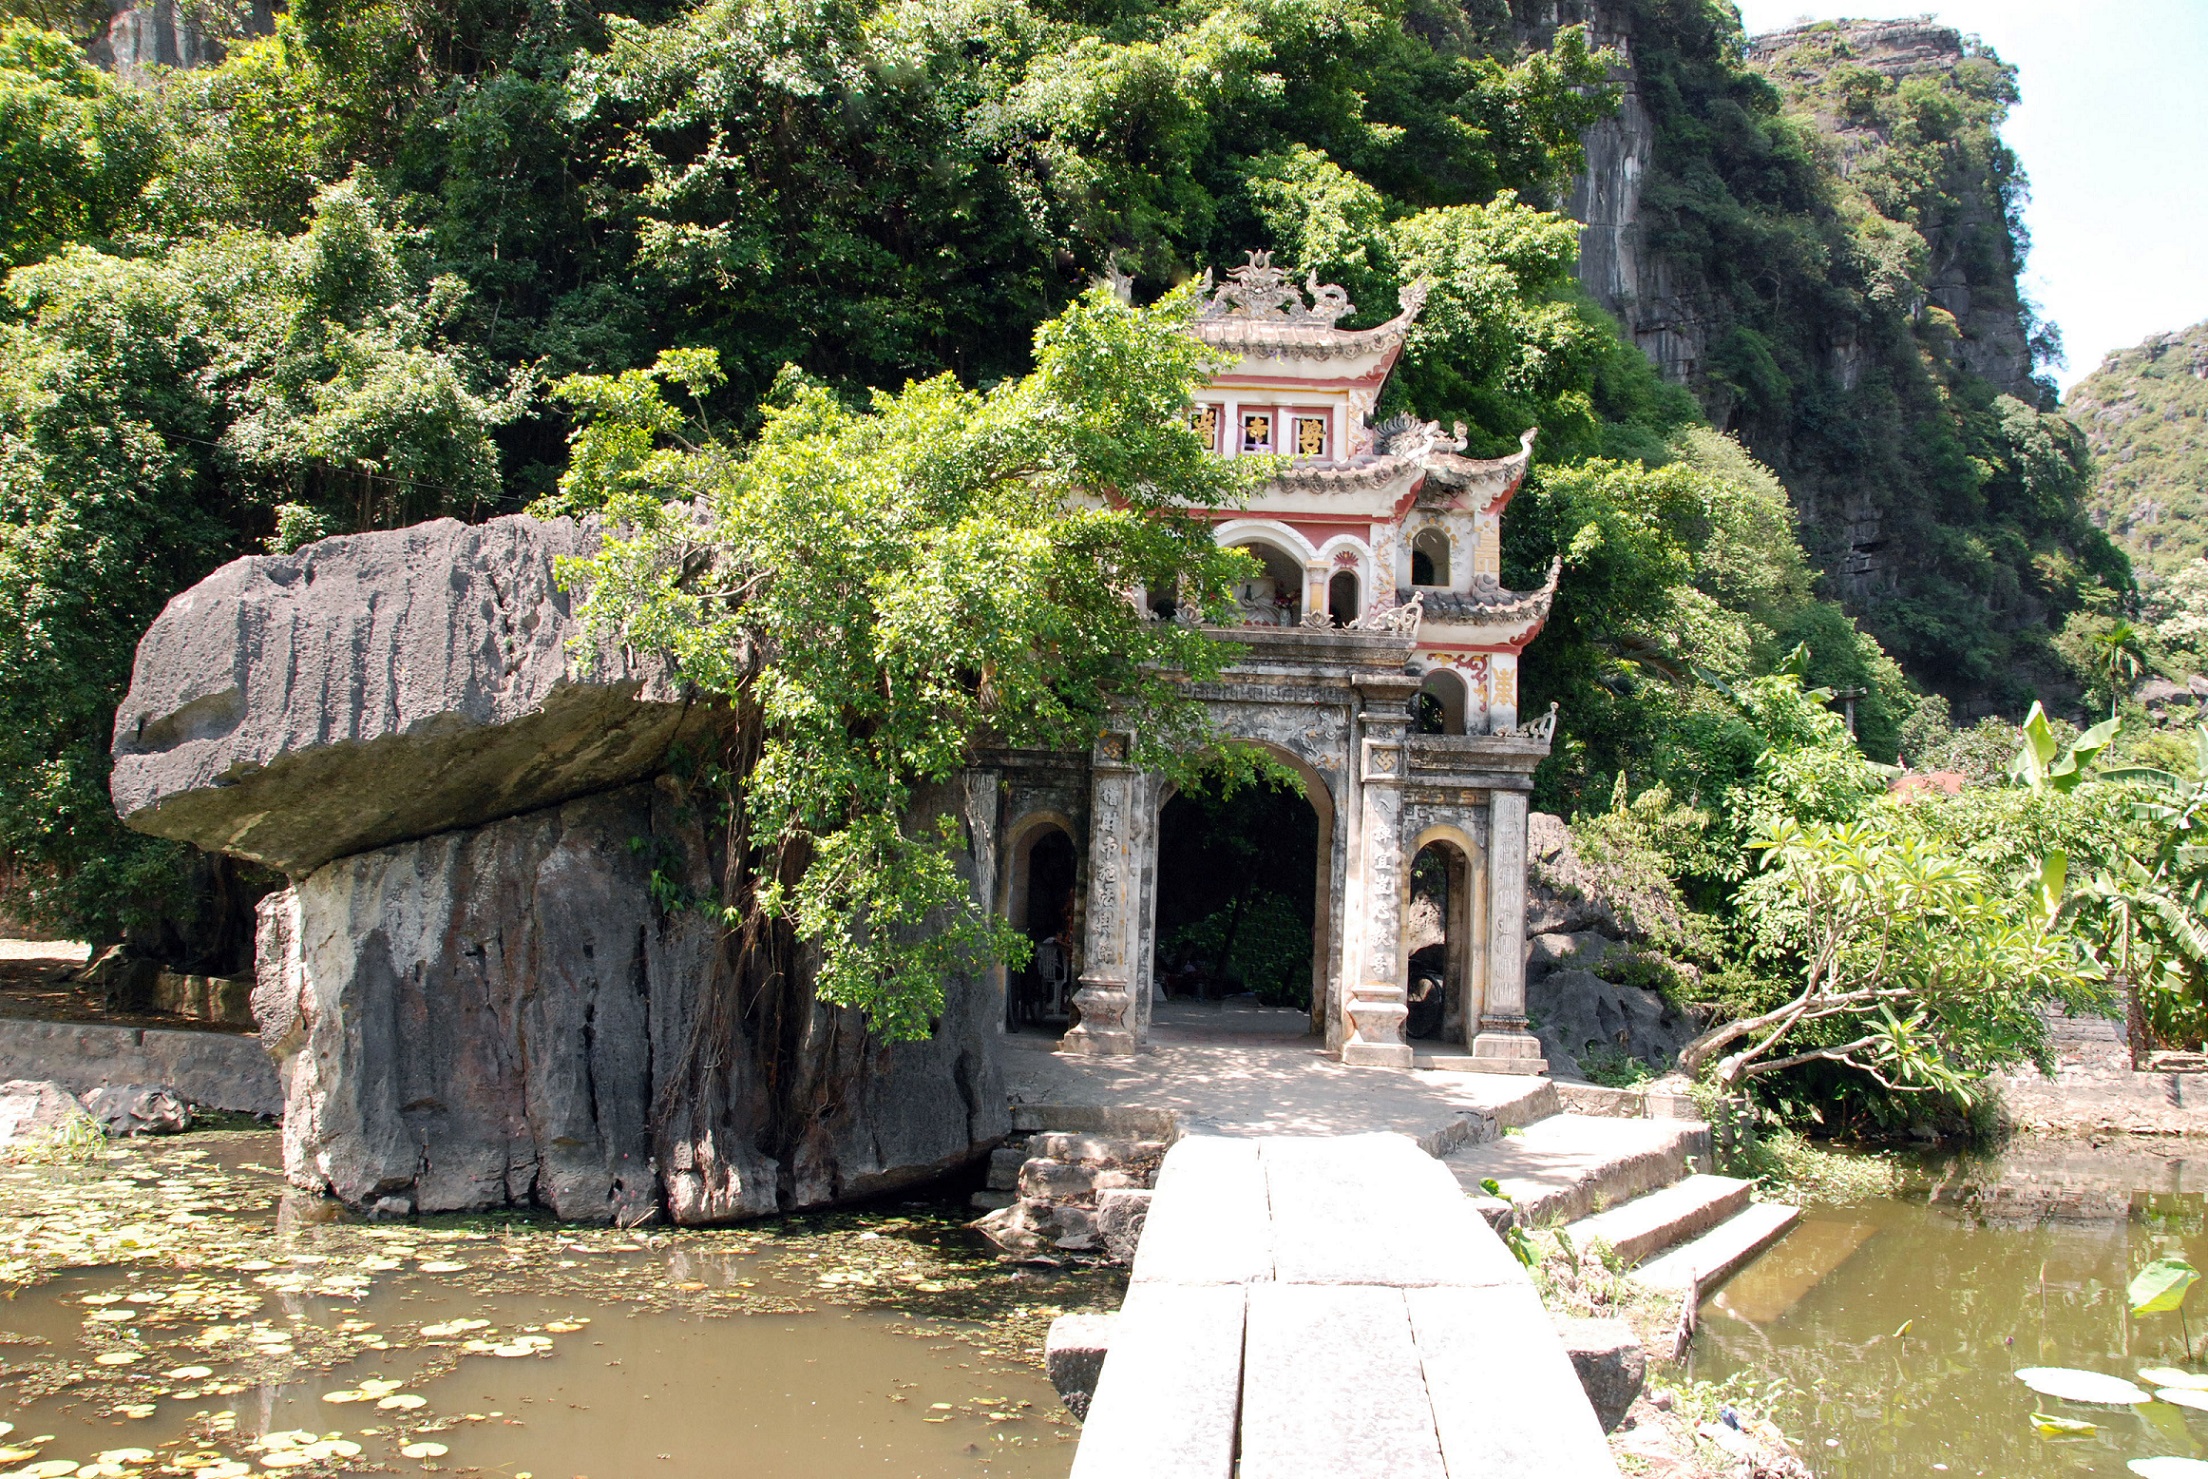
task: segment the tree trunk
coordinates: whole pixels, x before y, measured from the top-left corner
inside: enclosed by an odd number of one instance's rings
[[[2152,1042],[2141,1001],[2137,982],[2128,976],[2120,974],[2112,979],[2126,1002],[2126,1033],[2133,1071],[2144,1071],[2151,1060]]]

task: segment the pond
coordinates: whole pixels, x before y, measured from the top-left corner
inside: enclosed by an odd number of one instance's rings
[[[1123,1281],[1112,1272],[1010,1269],[989,1258],[954,1201],[919,1202],[725,1229],[586,1229],[518,1216],[367,1223],[283,1187],[276,1135],[263,1131],[193,1135],[93,1152],[87,1161],[0,1166],[0,1421],[0,1476],[188,1475],[226,1479],[261,1473],[448,1472],[587,1479],[621,1476],[1063,1476],[1079,1431],[1038,1368],[1043,1331],[1059,1311],[1117,1307]]]
[[[1777,1404],[1784,1425],[1821,1479],[1879,1479],[1897,1475],[2033,1476],[2122,1475],[2133,1458],[2208,1456],[2208,1413],[2158,1401],[2135,1406],[2089,1406],[2036,1395],[2011,1373],[2034,1365],[2082,1368],[2136,1381],[2148,1367],[2208,1371],[2185,1353],[2208,1345],[2208,1301],[2199,1289],[2183,1313],[2130,1317],[2125,1286],[2147,1262],[2172,1253],[2208,1269],[2203,1193],[2208,1191],[2208,1160],[2152,1145],[2101,1148],[2040,1145],[1997,1158],[1925,1162],[1904,1197],[1810,1210],[1796,1232],[1706,1301],[1690,1360],[1692,1376],[1758,1388],[1775,1379],[1793,1390]],[[2035,1412],[2096,1425],[2093,1432],[2066,1437],[2041,1434]]]

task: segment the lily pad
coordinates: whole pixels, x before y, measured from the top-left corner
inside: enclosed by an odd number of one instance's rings
[[[2128,1380],[2082,1369],[2051,1367],[2034,1367],[2017,1370],[2013,1375],[2037,1393],[2065,1400],[2096,1405],[2122,1406],[2142,1404],[2152,1400],[2151,1394]]]
[[[2164,1387],[2156,1390],[2155,1395],[2157,1400],[2175,1405],[2208,1412],[2208,1391],[2195,1388]]]
[[[2100,1432],[2099,1426],[2091,1422],[2035,1411],[2032,1415],[2032,1420],[2038,1432],[2048,1437],[2080,1437]]]
[[[410,1458],[428,1458],[444,1456],[449,1450],[446,1445],[428,1440],[406,1444],[400,1450],[402,1456]]]
[[[2138,1373],[2139,1380],[2151,1386],[2208,1390],[2208,1374],[2187,1372],[2173,1367],[2160,1366],[2141,1369]]]
[[[2134,1315],[2170,1312],[2180,1308],[2190,1287],[2199,1277],[2198,1270],[2180,1257],[2163,1257],[2148,1263],[2127,1287],[2127,1297]]]
[[[2208,1462],[2178,1457],[2152,1457],[2130,1460],[2126,1467],[2141,1479],[2208,1479]]]

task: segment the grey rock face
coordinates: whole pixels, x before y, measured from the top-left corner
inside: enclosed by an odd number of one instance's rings
[[[173,599],[139,644],[130,691],[117,711],[111,788],[117,811],[132,828],[266,863],[299,878],[335,858],[509,815],[645,778],[659,769],[692,712],[661,664],[610,645],[588,660],[571,654],[572,605],[555,580],[555,561],[591,549],[596,536],[576,523],[514,517],[472,527],[447,518],[399,531],[326,539],[290,555],[240,558]]]
[[[95,1122],[64,1086],[50,1080],[15,1079],[0,1083],[0,1144],[8,1144],[67,1132],[81,1126],[90,1126]]]
[[[185,1101],[165,1087],[140,1084],[104,1086],[82,1096],[81,1104],[110,1137],[120,1138],[145,1134],[172,1134],[189,1129],[193,1115]]]
[[[1646,1367],[1645,1352],[1638,1338],[1623,1320],[1558,1317],[1556,1322],[1572,1364],[1605,1432],[1615,1429],[1642,1390]]]
[[[1006,1111],[969,1005],[954,1002],[935,1040],[886,1046],[868,1036],[854,1014],[811,1005],[791,1075],[762,1074],[743,1016],[715,998],[718,927],[699,912],[661,914],[651,901],[651,867],[701,868],[699,834],[665,786],[640,785],[337,860],[263,903],[255,1012],[285,1084],[286,1174],[360,1208],[422,1212],[533,1204],[582,1221],[710,1223],[849,1199],[928,1178],[982,1154],[1005,1130]]]
[[[1694,1021],[1672,1009],[1656,991],[1611,983],[1583,969],[1556,970],[1527,986],[1528,1013],[1538,1024],[1537,1033],[1553,1072],[1581,1076],[1581,1060],[1592,1050],[1605,1047],[1629,1055],[1661,1071],[1696,1034]]]

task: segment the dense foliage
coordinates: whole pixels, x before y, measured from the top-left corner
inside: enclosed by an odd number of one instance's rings
[[[2017,294],[2024,176],[1995,131],[2016,97],[2013,70],[1967,39],[1955,63],[1913,67],[1880,50],[1871,23],[1818,24],[1758,40],[1745,60],[1730,7],[1665,0],[1631,0],[1636,66],[1654,134],[1654,159],[1642,197],[1647,248],[1670,268],[1671,297],[1640,309],[1651,325],[1691,318],[1701,346],[1682,366],[1713,422],[1739,437],[1792,491],[1813,565],[1910,675],[1975,712],[2020,709],[2038,690],[2066,687],[2072,674],[2049,638],[2094,587],[2127,587],[2126,564],[2082,510],[2090,479],[2084,445],[2032,368],[2057,347]],[[1902,22],[1912,44],[1953,40],[1933,23]]]
[[[2143,579],[2160,589],[2189,574],[2194,585],[2200,584],[2199,568],[2208,560],[2208,323],[2179,332],[2155,335],[2137,347],[2115,352],[2070,392],[2065,408],[2083,429],[2097,458],[2098,474],[2091,501],[2092,511],[2129,554]],[[2191,602],[2196,620],[2208,606],[2196,597]]]

